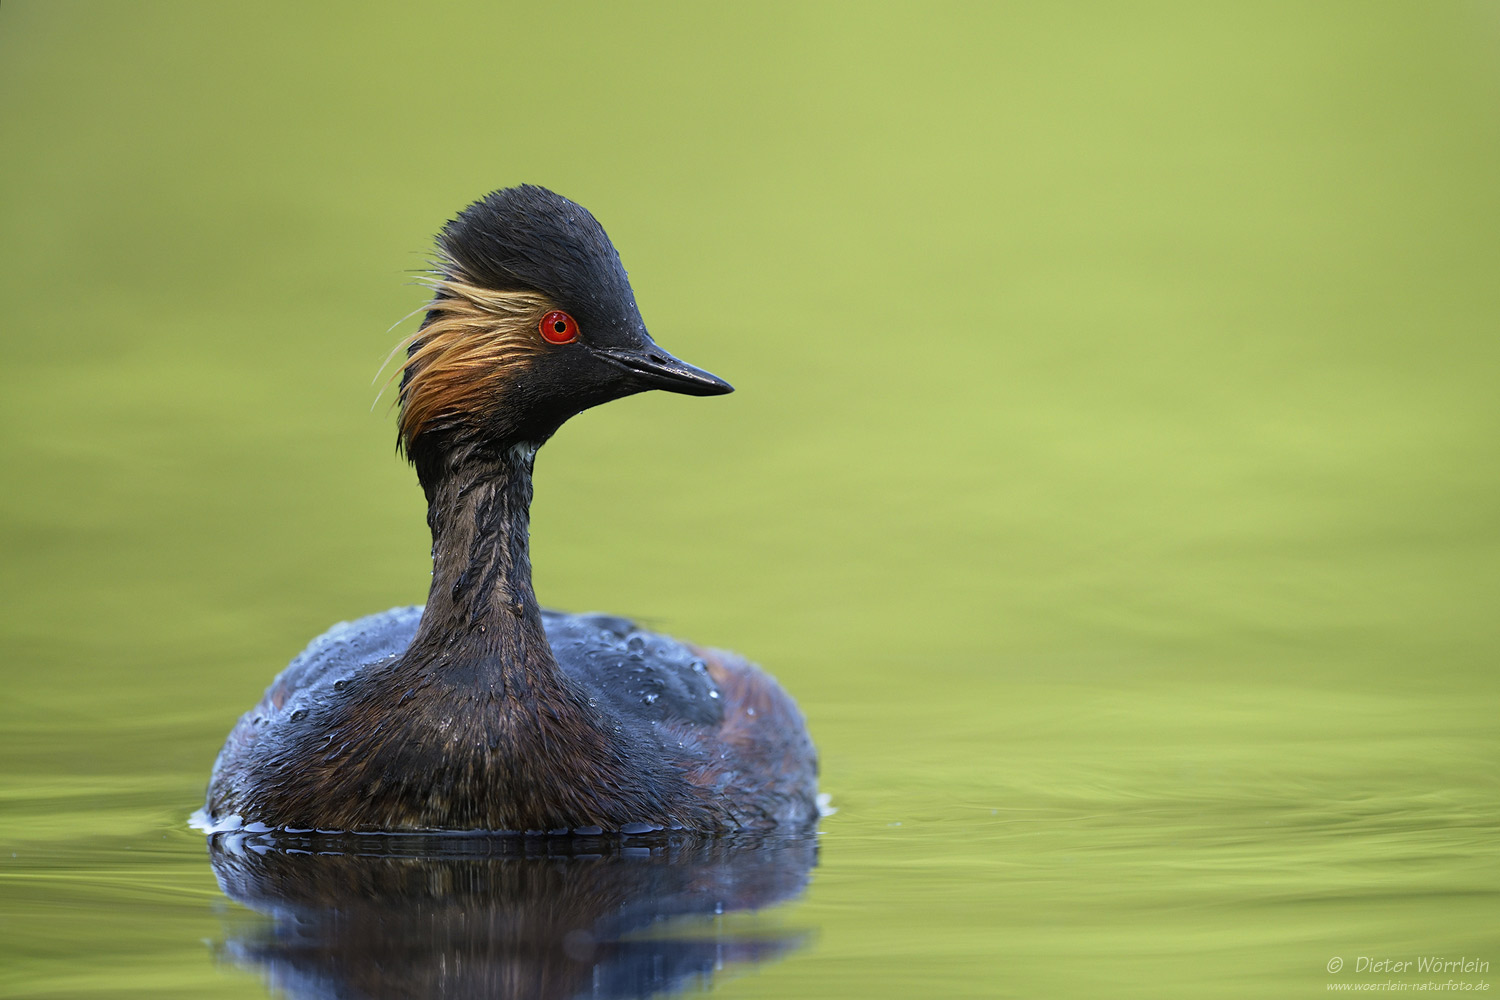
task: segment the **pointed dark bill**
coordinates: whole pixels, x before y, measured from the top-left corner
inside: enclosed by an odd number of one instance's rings
[[[733,388],[729,383],[710,373],[680,360],[648,341],[648,345],[642,350],[615,348],[598,349],[596,353],[627,370],[645,387],[701,396],[718,395],[732,392]]]

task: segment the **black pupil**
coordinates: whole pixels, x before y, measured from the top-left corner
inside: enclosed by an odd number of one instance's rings
[[[560,320],[554,321],[554,331],[560,334],[566,332],[567,328],[566,323]]]

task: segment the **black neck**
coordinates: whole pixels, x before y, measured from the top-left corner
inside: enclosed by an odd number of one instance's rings
[[[545,636],[539,607],[532,587],[528,543],[534,445],[517,445],[502,449],[460,447],[418,465],[429,504],[428,520],[433,539],[433,574],[429,597],[412,649],[421,664],[446,672],[474,672],[474,681],[501,691],[517,682],[523,689],[537,682],[560,681],[560,675]]]

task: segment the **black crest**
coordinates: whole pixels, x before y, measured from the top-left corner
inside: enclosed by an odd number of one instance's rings
[[[586,208],[545,188],[531,184],[497,190],[470,205],[444,227],[437,242],[454,270],[453,276],[496,291],[533,291],[548,295],[576,316],[582,326],[607,339],[628,338],[645,330],[622,263],[603,227]]]

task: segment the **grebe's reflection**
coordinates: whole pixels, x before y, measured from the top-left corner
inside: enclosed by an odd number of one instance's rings
[[[305,837],[278,833],[211,837],[211,862],[224,893],[273,919],[232,928],[223,949],[237,963],[263,969],[272,988],[294,998],[395,997],[644,997],[706,984],[714,971],[730,963],[755,963],[777,957],[803,944],[808,934],[771,927],[725,928],[713,915],[766,907],[801,895],[817,856],[813,838],[707,840],[671,834],[645,838]],[[646,934],[638,933],[664,919],[708,915],[702,922],[685,919]]]

